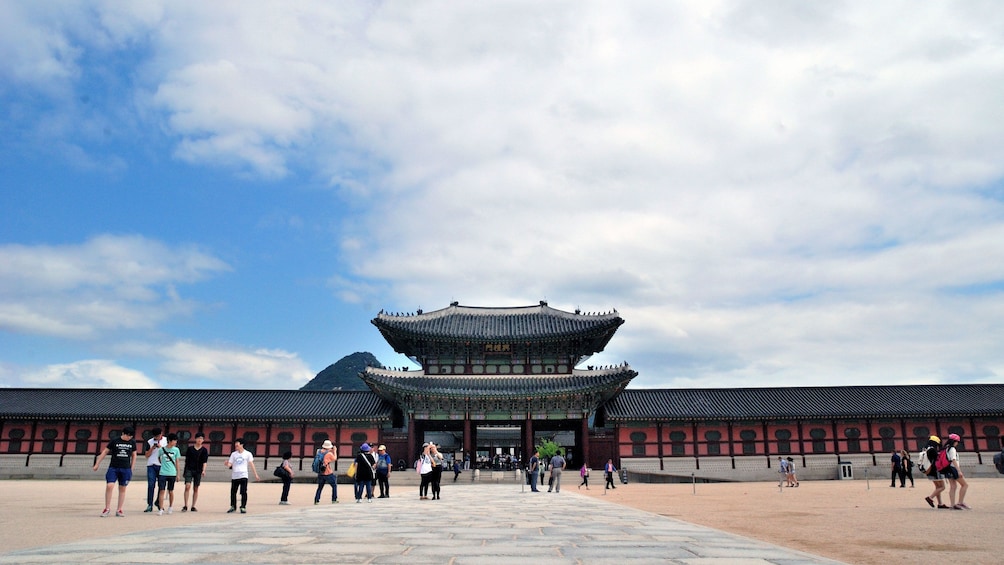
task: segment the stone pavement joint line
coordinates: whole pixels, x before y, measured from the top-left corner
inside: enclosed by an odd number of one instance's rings
[[[789,549],[568,492],[534,494],[518,485],[463,485],[444,488],[442,500],[418,501],[417,492],[376,500],[373,504],[305,505],[301,510],[255,515],[253,503],[245,515],[231,513],[217,522],[175,526],[66,544],[0,553],[0,564],[68,562],[77,563],[243,563],[436,564],[481,564],[505,559],[532,560],[554,564],[624,563],[735,564],[832,564],[837,562]]]

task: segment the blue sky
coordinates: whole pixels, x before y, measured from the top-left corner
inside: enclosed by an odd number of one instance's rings
[[[370,351],[388,366],[409,363],[389,349],[369,321],[380,311],[433,311],[455,300],[470,306],[520,306],[546,300],[557,309],[619,312],[627,322],[594,364],[630,363],[639,373],[636,388],[1001,382],[1004,368],[1004,15],[994,3],[604,2],[215,3],[211,2],[0,2],[0,386],[298,388],[327,365],[354,351]]]

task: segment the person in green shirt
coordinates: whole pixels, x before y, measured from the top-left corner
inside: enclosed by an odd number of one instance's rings
[[[174,493],[175,484],[180,478],[180,474],[178,462],[180,458],[180,451],[177,446],[178,437],[176,433],[170,433],[167,437],[167,443],[166,447],[162,448],[159,455],[161,465],[158,479],[159,493],[159,510],[158,515],[162,515],[165,513],[164,500],[164,494],[166,489],[169,497],[167,512],[169,514],[173,513]]]

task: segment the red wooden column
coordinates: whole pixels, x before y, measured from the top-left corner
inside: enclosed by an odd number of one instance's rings
[[[474,440],[472,427],[472,423],[468,414],[465,414],[464,422],[463,441],[464,457],[470,457],[472,469],[476,459],[476,454],[474,448]]]
[[[588,464],[589,460],[590,443],[589,438],[588,413],[581,418],[581,454],[580,456],[581,460],[578,464]]]
[[[529,416],[524,420],[523,431],[523,441],[525,452],[523,455],[523,461],[528,462],[535,450],[534,439],[534,432],[532,420]]]
[[[416,443],[416,431],[417,429],[415,421],[414,413],[410,413],[408,417],[407,449],[409,454],[405,460],[409,465],[413,465],[414,461],[417,459],[418,451]]]

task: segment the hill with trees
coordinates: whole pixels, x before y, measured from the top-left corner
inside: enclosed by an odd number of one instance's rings
[[[357,352],[346,356],[321,371],[299,390],[369,390],[368,386],[358,376],[367,366],[384,367],[370,352]]]

